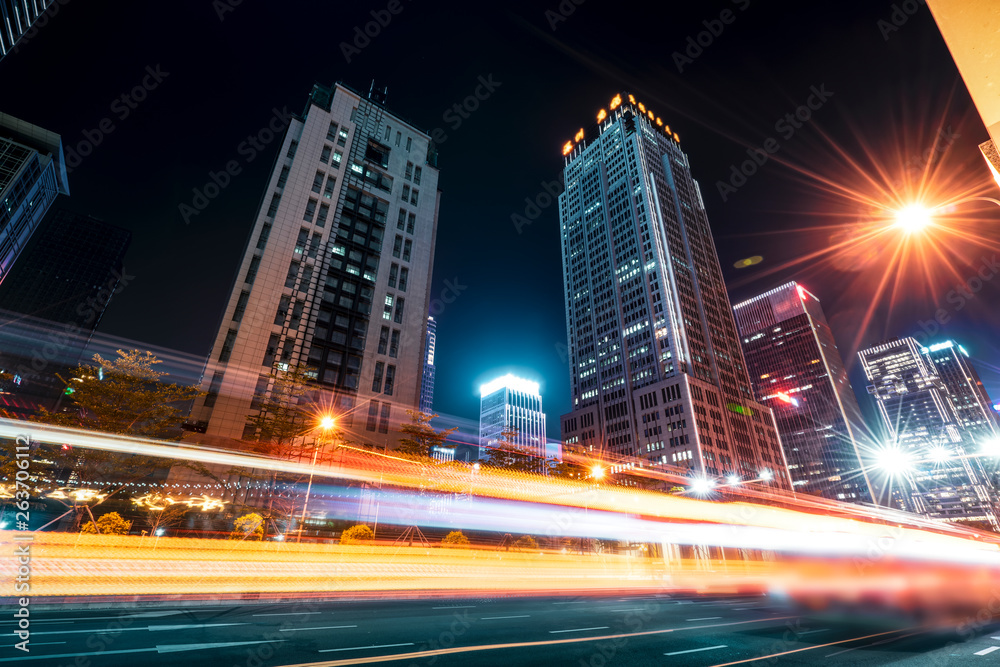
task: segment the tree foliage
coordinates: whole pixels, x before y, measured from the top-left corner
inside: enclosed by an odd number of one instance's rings
[[[515,547],[518,549],[529,550],[538,550],[538,544],[534,537],[529,535],[524,535],[515,542]]]
[[[429,457],[432,447],[442,445],[446,440],[458,428],[455,427],[438,432],[430,423],[438,414],[428,414],[414,410],[406,410],[411,421],[402,425],[399,432],[407,436],[400,440],[400,445],[397,451],[402,454],[413,457]]]
[[[485,465],[492,467],[524,472],[538,472],[542,467],[542,463],[539,458],[523,451],[515,442],[519,433],[516,428],[510,427],[501,432],[501,436],[494,447],[489,449],[485,457],[481,457]]]
[[[442,540],[442,544],[449,546],[469,546],[470,542],[468,538],[460,531],[450,531]]]
[[[131,527],[131,522],[127,521],[116,512],[109,512],[98,518],[95,525],[94,521],[90,521],[82,526],[81,532],[85,534],[122,535],[127,535]]]
[[[34,420],[64,426],[80,427],[107,433],[162,438],[176,436],[175,430],[185,418],[184,404],[202,394],[197,388],[163,382],[168,374],[155,368],[161,361],[149,351],[144,352],[134,349],[128,351],[118,350],[116,358],[108,360],[95,353],[93,359],[94,365],[79,364],[69,379],[62,378],[67,384],[67,395],[76,410],[72,412],[49,412],[43,408]]]
[[[358,524],[345,529],[342,533],[340,539],[340,544],[355,544],[361,542],[366,542],[374,540],[374,532],[370,527],[364,524]]]
[[[247,540],[254,540],[259,541],[263,539],[264,535],[264,525],[265,521],[263,516],[257,513],[249,513],[237,519],[234,523],[234,527],[230,535],[230,539]]]

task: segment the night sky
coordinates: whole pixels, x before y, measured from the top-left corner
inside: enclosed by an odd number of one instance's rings
[[[561,146],[620,90],[632,92],[676,131],[699,179],[733,303],[797,278],[821,298],[863,406],[868,402],[855,363],[857,347],[895,335],[912,335],[942,307],[950,315],[941,335],[960,340],[976,359],[991,395],[1000,396],[1000,353],[994,312],[1000,281],[990,279],[959,308],[948,293],[994,255],[987,247],[963,246],[960,263],[875,300],[875,315],[865,328],[862,320],[884,271],[882,247],[868,245],[849,258],[789,263],[846,238],[836,226],[865,213],[839,187],[860,190],[880,164],[893,174],[916,174],[929,147],[939,176],[996,195],[977,145],[988,138],[927,7],[913,2],[914,15],[896,14],[890,2],[781,3],[746,0],[649,4],[571,0],[532,3],[253,3],[88,3],[70,1],[19,50],[0,61],[0,110],[61,134],[69,151],[91,136],[101,141],[69,174],[71,195],[56,204],[98,217],[134,233],[125,268],[135,278],[112,303],[100,331],[189,355],[199,367],[214,338],[279,140],[247,159],[239,144],[266,125],[276,109],[301,113],[313,83],[388,86],[388,108],[428,131],[440,128],[441,205],[432,293],[439,319],[436,412],[477,419],[479,383],[509,370],[540,381],[551,437],[558,437],[558,416],[570,408],[557,207],[549,204],[519,233],[512,221],[562,170]],[[245,169],[187,225],[178,208],[233,158]],[[717,184],[770,136],[778,140],[778,151],[723,202]],[[827,98],[798,129],[776,124],[818,90]],[[448,111],[475,91],[481,80],[492,81],[493,91],[465,119]],[[977,231],[998,240],[1000,211],[978,209]],[[352,42],[374,12],[389,22],[359,50]],[[145,80],[149,89],[132,109],[119,98]],[[764,260],[738,271],[733,262],[757,254]]]

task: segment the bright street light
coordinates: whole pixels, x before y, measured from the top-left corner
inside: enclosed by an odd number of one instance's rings
[[[774,476],[772,471],[768,469],[761,470],[760,476],[763,481],[768,482],[772,481]]]
[[[895,225],[907,233],[916,233],[921,231],[932,224],[932,211],[923,206],[918,204],[914,204],[906,207],[896,212],[896,220]]]
[[[703,477],[699,477],[690,480],[690,487],[693,493],[700,495],[707,495],[715,485],[713,480]]]
[[[913,466],[913,462],[909,453],[904,451],[896,446],[891,446],[878,451],[875,456],[877,466],[889,475],[901,474],[911,470]]]
[[[943,447],[935,447],[928,451],[928,459],[935,464],[942,464],[947,462],[950,457],[950,452]]]
[[[605,475],[605,469],[599,464],[595,464],[591,469],[591,475],[594,479],[599,480],[603,479]]]
[[[739,476],[733,475],[731,475],[727,477],[727,482],[731,485],[738,485],[741,481]]]
[[[1000,437],[994,437],[982,443],[982,452],[986,455],[991,456],[1000,457]]]
[[[324,430],[329,430],[335,426],[335,418],[329,415],[325,415],[320,419],[319,426]]]

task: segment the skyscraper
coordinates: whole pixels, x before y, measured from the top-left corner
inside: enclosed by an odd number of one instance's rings
[[[69,195],[68,182],[60,136],[9,115],[0,113],[0,284],[4,280],[34,231],[59,194]]]
[[[387,110],[383,102],[338,84],[333,87],[315,86],[302,115],[291,118],[267,184],[238,275],[202,381],[208,395],[196,402],[191,427],[225,438],[253,437],[246,418],[255,412],[254,396],[269,392],[271,371],[282,373],[302,365],[320,391],[317,399],[337,415],[337,428],[356,441],[388,442],[391,425],[407,418],[403,410],[419,408],[430,284],[439,200],[436,157],[427,134]]]
[[[481,386],[480,439],[480,456],[484,456],[502,440],[504,431],[516,430],[517,435],[509,441],[519,450],[538,459],[540,469],[546,454],[546,426],[538,383],[507,374]]]
[[[420,411],[430,415],[433,411],[433,399],[436,370],[435,361],[436,335],[436,321],[430,315],[427,319],[427,328],[420,398]]]
[[[773,410],[794,489],[836,500],[871,502],[871,496],[859,453],[859,446],[866,442],[863,419],[840,354],[817,297],[796,282],[791,282],[734,306],[734,313],[755,398]]]
[[[976,441],[982,431],[978,428],[966,428],[964,422],[971,418],[959,415],[953,390],[938,371],[934,357],[940,356],[948,374],[952,374],[950,354],[939,354],[954,347],[922,348],[910,337],[890,340],[860,351],[859,356],[870,384],[867,391],[874,397],[887,439],[873,457],[873,489],[883,501],[889,499],[901,508],[941,520],[986,524],[999,529],[996,511],[996,494],[989,484],[989,476],[982,459],[976,456],[983,444]]]
[[[29,2],[22,0],[0,0],[0,60],[8,54],[42,14],[52,5],[56,3],[56,0],[33,0]]]
[[[602,457],[685,468],[691,476],[761,481],[789,489],[790,483],[771,410],[754,401],[701,194],[678,138],[656,114],[631,95],[620,94],[597,114],[597,125],[581,130],[563,147],[565,190],[559,197],[564,284],[573,411],[562,417],[562,436],[569,447],[600,453]]]
[[[998,437],[998,428],[995,411],[991,407],[992,403],[976,370],[971,364],[968,353],[963,346],[951,340],[947,340],[921,349],[922,353],[931,359],[937,373],[949,391],[958,422],[976,444]]]

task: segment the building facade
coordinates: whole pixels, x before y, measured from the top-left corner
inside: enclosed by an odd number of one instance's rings
[[[861,460],[860,447],[868,443],[863,418],[840,354],[817,297],[796,282],[791,282],[734,306],[734,313],[755,398],[772,409],[791,478],[795,490],[849,502],[872,502],[869,484]]]
[[[424,357],[424,363],[421,386],[420,403],[420,411],[426,414],[433,414],[433,401],[436,370],[435,362],[436,340],[436,328],[437,324],[432,315],[427,320],[427,330]]]
[[[69,195],[68,182],[60,136],[6,114],[0,113],[0,283],[3,282],[32,235],[59,194]]]
[[[302,367],[317,389],[309,400],[336,415],[338,427],[350,440],[392,445],[399,422],[408,419],[405,410],[419,408],[430,286],[439,201],[437,159],[427,134],[387,110],[383,102],[338,84],[332,87],[315,86],[303,114],[291,118],[267,184],[240,269],[202,381],[207,395],[196,402],[188,427],[222,438],[251,438],[254,434],[246,419],[256,410],[255,397],[270,392],[275,375]]]
[[[19,40],[28,32],[36,21],[57,0],[32,0],[28,2],[21,0],[0,0],[0,59],[15,49]],[[53,13],[59,9],[57,5]]]
[[[484,456],[502,440],[504,431],[516,431],[516,435],[509,441],[521,452],[537,458],[540,467],[546,456],[546,417],[542,409],[542,402],[538,383],[507,374],[481,386],[480,441],[480,457]]]
[[[690,476],[791,487],[771,410],[754,400],[702,197],[676,133],[640,101],[623,92],[598,113],[596,126],[581,128],[563,148],[565,189],[559,200],[566,317],[573,410],[560,420],[566,446],[618,462],[678,468]]]
[[[943,378],[935,362],[939,357],[947,375],[952,375],[950,352],[955,346],[923,348],[910,337],[887,341],[858,352],[869,383],[868,392],[875,400],[885,434],[885,441],[873,458],[873,489],[882,501],[933,519],[987,525],[997,530],[996,495],[982,457],[977,456],[984,443],[978,442],[983,430],[979,428],[966,428],[965,421],[971,420],[965,408],[956,408],[963,400]]]

